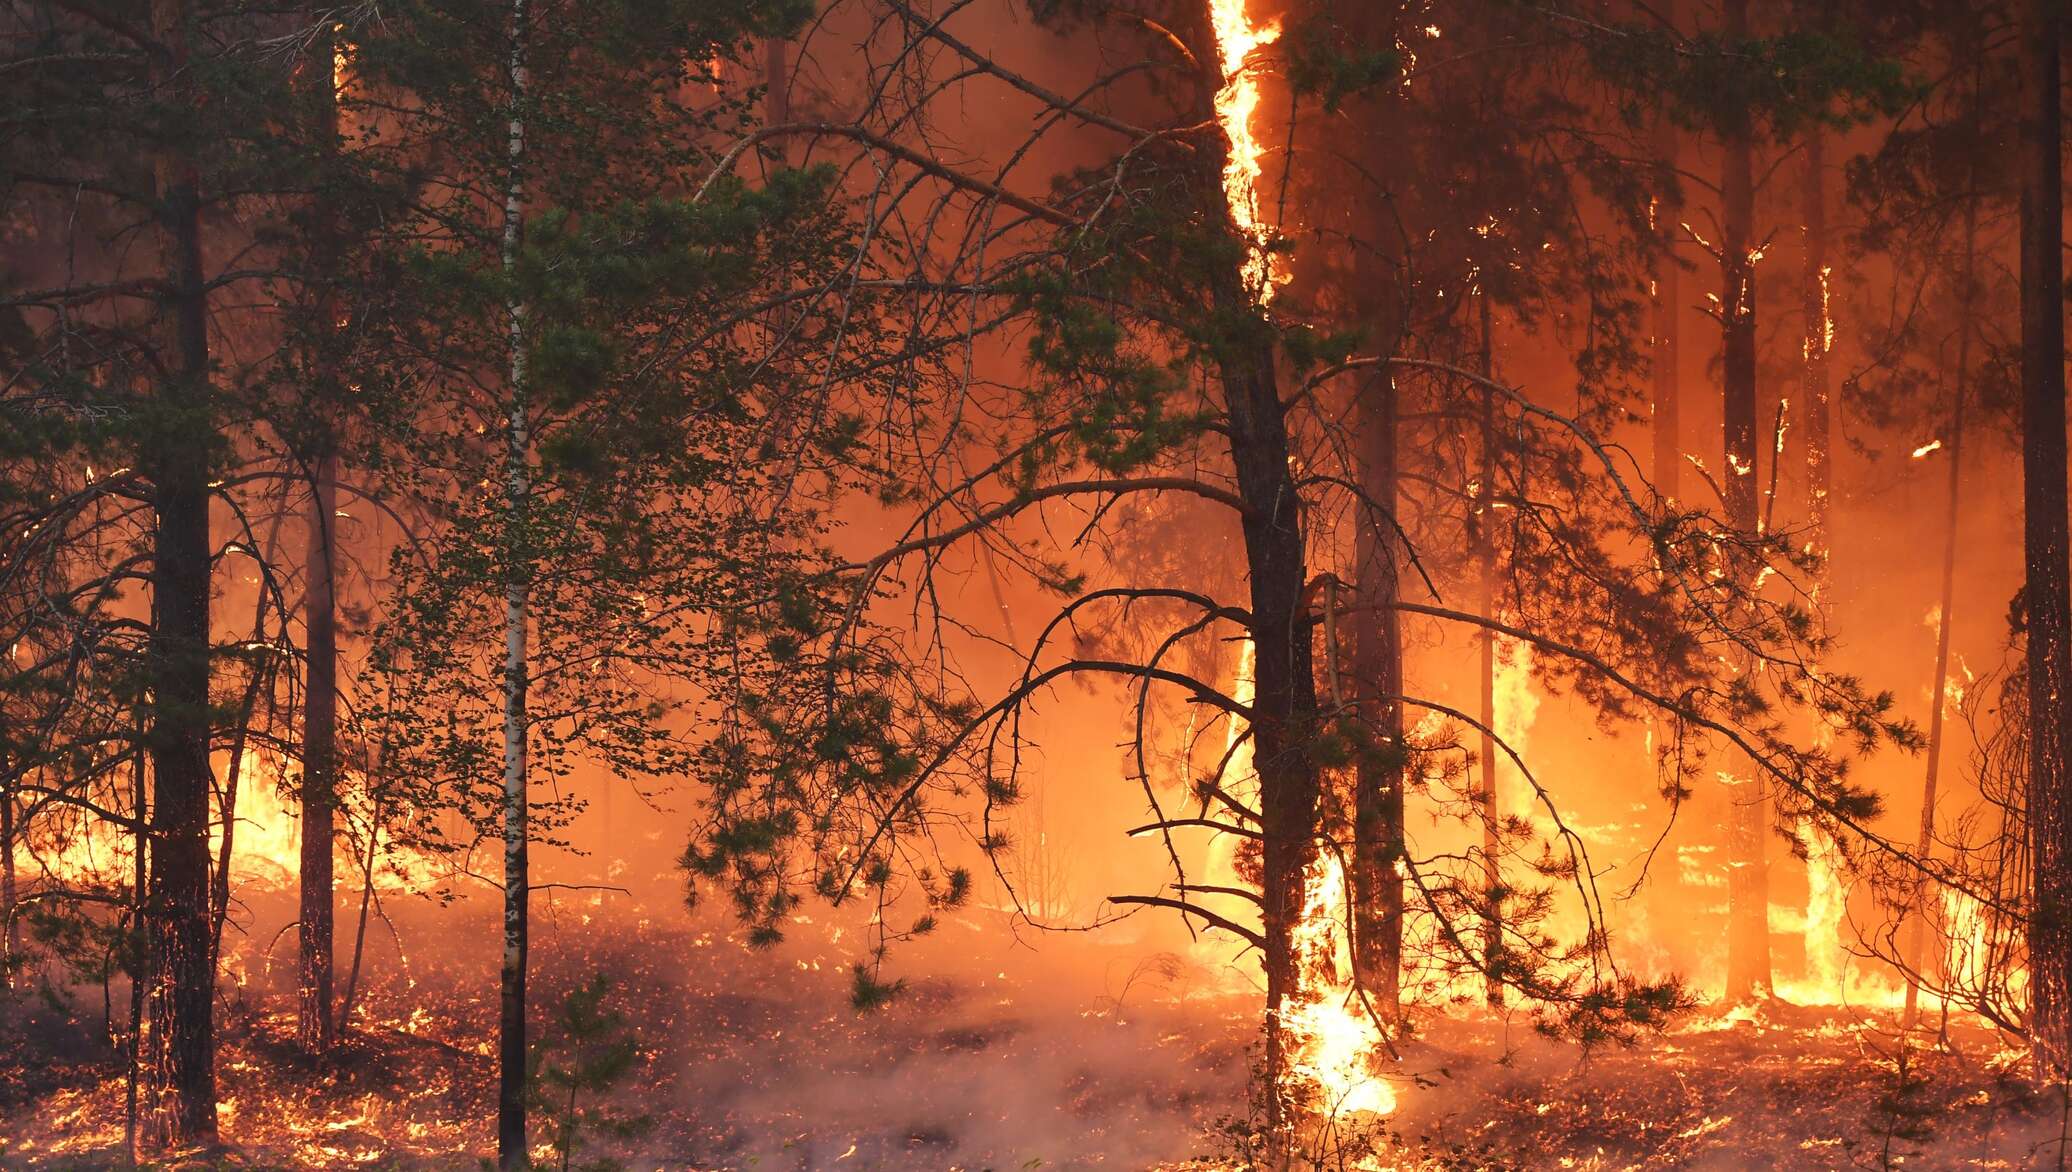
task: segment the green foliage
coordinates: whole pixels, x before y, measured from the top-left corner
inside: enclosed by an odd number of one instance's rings
[[[578,1160],[578,1154],[601,1138],[627,1141],[645,1134],[653,1124],[648,1116],[628,1116],[612,1108],[609,1097],[636,1074],[642,1058],[633,1030],[622,1012],[608,1004],[613,989],[610,980],[600,973],[568,994],[543,1031],[531,1057],[533,1098],[555,1157],[550,1167],[585,1172],[617,1172],[625,1164],[607,1155]]]
[[[757,182],[713,173],[717,152],[750,122],[754,92],[718,83],[711,71],[811,14],[797,1],[660,2],[539,7],[525,32],[530,91],[516,110],[503,80],[510,35],[507,4],[401,4],[355,36],[353,101],[403,145],[438,143],[438,152],[376,155],[416,197],[367,248],[367,266],[390,282],[388,312],[365,330],[348,381],[394,406],[377,417],[393,487],[437,522],[393,567],[401,591],[377,633],[396,685],[371,715],[391,727],[394,768],[419,808],[458,808],[481,834],[498,832],[505,597],[516,586],[527,593],[529,766],[539,778],[563,778],[580,766],[628,777],[682,777],[709,760],[720,801],[752,784],[739,730],[686,719],[696,697],[800,666],[826,604],[809,580],[818,567],[816,495],[855,436],[825,433],[796,409],[795,358],[829,344],[838,327],[807,315],[773,336],[748,328],[755,307],[833,274],[855,246],[830,169],[768,169]],[[717,879],[729,858],[770,860],[797,821],[779,814],[749,818],[684,859],[694,876]],[[502,200],[450,201],[437,193],[456,188],[498,191],[509,178],[507,120],[515,113],[526,121],[522,247],[506,266]],[[548,837],[580,804],[579,790],[534,808],[535,828]],[[518,313],[522,368],[512,367],[513,309]],[[513,449],[512,418],[523,419],[523,444]],[[736,697],[753,714],[753,687]],[[774,899],[749,901],[770,917]]]
[[[1397,79],[1403,68],[1402,54],[1393,47],[1362,45],[1324,11],[1304,11],[1281,34],[1281,51],[1286,54],[1288,82],[1298,96],[1315,98],[1326,113],[1336,113],[1348,98],[1369,93]]]
[[[1765,133],[1787,139],[1813,123],[1845,129],[1877,115],[1893,115],[1922,92],[1900,61],[1877,54],[1862,37],[1835,32],[1795,30],[1769,37],[1729,38],[1711,30],[1686,38],[1652,25],[1612,25],[1585,43],[1596,71],[1624,89],[1623,109],[1629,124],[1644,126],[1655,110],[1665,112],[1686,129],[1730,133]]]
[[[850,998],[852,1007],[862,1013],[879,1009],[890,1003],[904,988],[905,983],[903,979],[886,982],[879,979],[874,966],[858,963],[851,968],[851,989]]]

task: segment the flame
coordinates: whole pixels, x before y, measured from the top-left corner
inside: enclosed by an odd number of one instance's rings
[[[1525,753],[1528,735],[1535,721],[1540,702],[1532,686],[1533,650],[1529,643],[1500,634],[1495,640],[1494,673],[1492,682],[1493,726],[1498,737],[1521,756]],[[1497,792],[1496,806],[1499,813],[1508,805],[1515,809],[1527,803],[1505,800],[1505,789],[1520,784],[1522,778],[1509,755],[1499,752],[1496,766]]]
[[[1215,100],[1215,111],[1229,144],[1223,175],[1224,193],[1232,220],[1251,243],[1243,274],[1245,282],[1261,306],[1271,301],[1276,286],[1286,280],[1265,245],[1269,232],[1260,215],[1258,189],[1263,173],[1263,148],[1252,124],[1261,99],[1260,87],[1247,66],[1253,52],[1276,41],[1281,33],[1278,22],[1254,23],[1245,0],[1211,0],[1210,12],[1224,83]]]
[[[1807,874],[1808,890],[1805,918],[1806,979],[1811,988],[1805,991],[1804,999],[1817,1004],[1840,1004],[1847,1000],[1847,955],[1842,942],[1850,886],[1840,867],[1840,846],[1809,823],[1801,827],[1808,846]]]
[[[269,755],[247,749],[238,770],[230,875],[242,890],[286,891],[296,885],[300,864],[300,814],[280,763]],[[77,889],[126,886],[133,876],[134,839],[121,828],[97,819],[81,818],[65,826],[45,817],[34,839],[25,834],[14,844],[15,867],[25,883]],[[385,832],[376,846],[375,886],[383,892],[424,891],[449,878],[448,870],[431,854],[389,842]],[[339,794],[340,850],[351,859],[343,865],[357,868],[365,859],[364,845],[348,845],[347,827],[363,830],[368,820],[364,787],[350,776],[341,779]],[[224,828],[220,807],[210,834],[210,857],[220,854]],[[216,777],[228,782],[228,754],[221,754],[216,764]]]
[[[1942,448],[1944,443],[1939,438],[1930,441],[1912,450],[1911,457],[1915,459],[1921,459]]]
[[[1344,912],[1349,906],[1345,869],[1337,854],[1321,851],[1305,877],[1304,904],[1294,940],[1298,971],[1309,975],[1298,992],[1283,999],[1277,1013],[1289,1042],[1290,1066],[1287,1077],[1298,1086],[1315,1089],[1318,1105],[1327,1119],[1390,1114],[1397,1105],[1392,1087],[1377,1074],[1376,1063],[1385,1051],[1383,1035],[1353,987],[1349,934],[1344,929]]]
[[[334,101],[347,97],[350,82],[351,56],[350,47],[344,36],[347,30],[343,23],[333,23],[334,44],[332,66],[332,80]]]
[[[1823,355],[1832,352],[1836,331],[1836,324],[1831,311],[1831,284],[1832,266],[1823,264],[1817,275],[1819,294],[1819,319],[1812,323],[1807,336],[1802,342],[1802,356],[1809,361],[1818,353]]]
[[[282,777],[273,763],[248,750],[240,767],[233,842],[232,876],[258,885],[289,886],[298,874],[300,853],[299,814],[282,796]],[[220,849],[223,829],[220,821],[210,839],[212,854]]]
[[[1394,1090],[1378,1074],[1375,1064],[1385,1051],[1384,1038],[1353,985],[1349,935],[1345,929],[1347,881],[1342,861],[1329,851],[1320,853],[1305,875],[1302,910],[1293,934],[1296,971],[1302,975],[1301,988],[1283,999],[1276,1012],[1290,1056],[1283,1085],[1319,1105],[1328,1118],[1339,1119],[1358,1114],[1385,1115],[1395,1110]],[[1242,800],[1258,793],[1252,748],[1242,724],[1233,720],[1224,750],[1230,764],[1225,787]],[[1229,884],[1236,873],[1236,839],[1220,835],[1210,843],[1206,872],[1214,884]],[[1239,664],[1232,685],[1232,698],[1248,706],[1255,697],[1255,647],[1248,638],[1241,645]],[[1227,954],[1216,959],[1227,966]]]
[[[1987,925],[1983,905],[1976,899],[1960,891],[1944,887],[1942,897],[1947,951],[1944,961],[1944,983],[1953,990],[1975,991],[1983,987],[1988,975]]]

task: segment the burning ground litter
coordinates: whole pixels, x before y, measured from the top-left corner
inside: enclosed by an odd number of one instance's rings
[[[1247,1124],[1241,1109],[1257,1033],[1221,975],[1173,955],[1151,966],[1132,947],[1046,940],[1037,951],[988,942],[1000,927],[980,920],[946,926],[941,957],[964,956],[955,973],[920,977],[891,1005],[864,1015],[849,1006],[845,953],[812,924],[773,952],[750,952],[725,923],[686,925],[672,909],[651,915],[585,898],[561,901],[541,939],[541,1001],[550,1005],[595,972],[611,976],[614,1001],[642,1024],[634,1073],[608,1095],[613,1109],[654,1122],[638,1141],[597,1143],[635,1168],[737,1172],[758,1169],[1230,1168],[1226,1130]],[[1696,1013],[1662,1036],[1584,1054],[1478,1009],[1424,1020],[1389,1073],[1396,1104],[1367,1167],[1391,1169],[1867,1168],[2023,1168],[2054,1164],[2063,1100],[2030,1084],[2020,1060],[1993,1032],[1956,1018],[1941,1049],[1934,1031],[1913,1035],[1902,1077],[1899,1032],[1890,1011],[1774,1004],[1728,1014]],[[391,911],[402,946],[372,955],[366,1000],[334,1065],[311,1065],[295,1049],[291,985],[258,975],[224,1004],[223,1149],[169,1167],[453,1169],[493,1144],[486,1120],[494,1017],[480,974],[447,953],[454,934],[495,930],[483,911],[403,903]],[[27,1168],[96,1168],[122,1164],[124,1076],[98,1039],[97,991],[72,989],[62,1010],[32,1001],[15,1005],[0,1058],[0,1165]],[[976,954],[1015,970],[975,971]]]

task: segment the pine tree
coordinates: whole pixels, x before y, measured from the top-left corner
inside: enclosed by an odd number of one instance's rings
[[[222,885],[211,883],[212,751],[223,725],[246,717],[218,709],[210,689],[219,667],[246,658],[257,680],[273,672],[271,647],[225,655],[215,644],[213,567],[225,543],[214,523],[220,483],[238,456],[225,424],[237,410],[226,388],[265,375],[266,359],[246,360],[220,346],[222,332],[252,323],[240,300],[281,273],[264,250],[240,257],[252,222],[270,222],[271,199],[307,177],[297,135],[272,116],[291,106],[290,73],[263,42],[295,33],[293,20],[235,3],[170,0],[148,6],[89,4],[11,13],[6,101],[22,115],[9,125],[1,180],[10,212],[37,226],[38,243],[10,264],[4,298],[18,371],[3,402],[11,436],[8,565],[39,603],[10,616],[16,635],[57,658],[14,670],[8,685],[16,697],[52,696],[34,745],[12,767],[37,773],[59,807],[136,838],[135,927],[148,942],[136,979],[150,1023],[144,1053],[151,1138],[171,1144],[212,1141],[216,1131],[213,1018],[216,916]],[[134,769],[148,801],[117,798]],[[144,512],[109,506],[135,499]]]

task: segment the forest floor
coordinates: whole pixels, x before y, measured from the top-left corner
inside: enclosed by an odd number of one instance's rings
[[[537,1003],[549,1012],[569,988],[601,971],[616,982],[611,1001],[638,1032],[634,1072],[601,1101],[619,1117],[647,1116],[644,1135],[587,1148],[583,1156],[618,1154],[632,1168],[734,1170],[1220,1168],[1220,1129],[1242,1114],[1252,1032],[1245,999],[1209,991],[1203,973],[1169,956],[1151,960],[1086,938],[1028,953],[1008,971],[923,977],[925,963],[890,1006],[862,1017],[849,1007],[839,937],[747,956],[721,931],[697,931],[678,917],[624,921],[575,906],[549,914],[535,955]],[[2068,1121],[2061,1093],[2029,1084],[2015,1055],[1978,1025],[1952,1024],[1946,1048],[1918,1033],[1903,1055],[1889,1014],[1777,1005],[1723,1016],[1697,1012],[1663,1035],[1586,1056],[1538,1037],[1522,1022],[1436,1018],[1404,1053],[1382,1168],[2057,1168]],[[441,1169],[474,1167],[491,1143],[494,993],[490,971],[391,946],[396,939],[493,940],[493,921],[476,908],[398,910],[390,949],[373,951],[349,1041],[323,1066],[298,1056],[280,973],[239,954],[221,1010],[220,1088],[225,1147],[173,1163],[180,1167]],[[109,1058],[98,984],[60,1003],[31,996],[0,1009],[0,1168],[122,1168],[127,1066]],[[935,943],[942,956],[983,951],[953,938]],[[110,999],[119,1022],[127,1002],[119,988]]]

